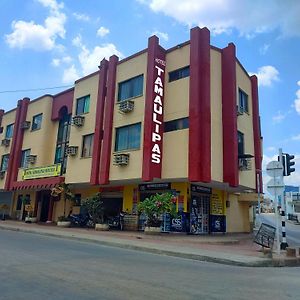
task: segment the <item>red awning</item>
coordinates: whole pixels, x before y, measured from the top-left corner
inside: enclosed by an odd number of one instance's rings
[[[38,179],[34,179],[21,181],[17,181],[12,183],[11,190],[23,190],[42,189],[49,189],[60,183],[64,182],[65,178],[61,176],[59,177],[44,178]]]

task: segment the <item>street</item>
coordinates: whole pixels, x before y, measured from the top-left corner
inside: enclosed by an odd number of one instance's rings
[[[287,243],[291,246],[300,246],[300,225],[296,225],[288,221],[286,221],[286,231]],[[275,227],[276,227],[276,221],[275,214],[273,213],[261,213],[260,215],[256,215],[256,216],[260,222],[266,223]],[[279,227],[281,233],[281,218],[280,216],[279,223]]]
[[[298,299],[300,294],[299,277],[300,268],[255,268],[237,267],[196,261],[115,248],[93,244],[18,232],[0,230],[0,299],[144,299],[277,299]]]

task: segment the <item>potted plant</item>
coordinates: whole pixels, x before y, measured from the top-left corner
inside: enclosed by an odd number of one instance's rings
[[[57,226],[60,227],[70,227],[71,223],[70,221],[67,217],[63,216],[59,216],[58,219]]]
[[[161,217],[164,213],[168,213],[172,216],[176,216],[176,198],[172,194],[168,193],[164,193],[160,194],[151,195],[151,196],[138,204],[138,209],[139,213],[144,213],[146,216],[145,233],[160,233],[161,229],[160,228],[162,220]]]
[[[89,198],[88,198],[84,201],[83,206],[84,206],[91,217],[92,220],[95,225],[95,229],[101,231],[105,231],[109,229],[109,225],[105,222],[104,213],[104,207],[103,202],[101,199],[101,193],[98,193],[93,196]]]
[[[75,201],[75,196],[71,191],[69,185],[63,182],[63,183],[58,184],[51,189],[51,196],[55,201],[59,201],[61,196],[63,196],[64,203],[63,207],[64,215],[66,214],[65,209],[66,211],[66,200],[73,201]]]

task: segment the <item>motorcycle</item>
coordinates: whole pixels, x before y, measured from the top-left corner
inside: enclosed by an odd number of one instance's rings
[[[94,223],[92,220],[91,216],[88,214],[70,214],[69,217],[68,217],[71,222],[71,226],[88,227],[94,227]]]
[[[108,218],[108,224],[110,229],[116,229],[123,230],[124,228],[124,213],[121,212],[119,215],[112,217]]]

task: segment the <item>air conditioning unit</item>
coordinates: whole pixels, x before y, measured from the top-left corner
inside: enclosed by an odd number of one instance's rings
[[[1,170],[0,173],[0,179],[4,179],[5,175],[5,171],[3,170]]]
[[[26,159],[27,161],[27,162],[31,164],[35,164],[36,162],[37,156],[35,155],[29,155],[29,157],[28,155]]]
[[[10,145],[10,139],[6,139],[8,138],[4,139],[1,141],[1,145],[7,147]]]
[[[74,125],[78,127],[82,127],[84,125],[84,121],[85,117],[80,115],[76,115],[78,116],[74,116],[72,119],[72,125]]]
[[[251,158],[239,158],[238,161],[239,170],[244,171],[251,170],[252,168]]]
[[[237,116],[242,115],[243,115],[244,111],[243,108],[238,105],[236,106],[237,112]]]
[[[74,156],[77,155],[78,150],[78,146],[68,146],[66,150],[66,155],[70,156]]]
[[[29,121],[25,121],[21,124],[21,128],[24,129],[29,129],[31,124],[31,122]]]
[[[119,112],[123,113],[127,113],[133,111],[134,107],[134,101],[130,100],[124,100],[126,101],[121,101],[119,104]]]
[[[114,165],[121,166],[123,166],[128,165],[129,161],[129,154],[114,154]]]

